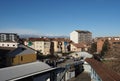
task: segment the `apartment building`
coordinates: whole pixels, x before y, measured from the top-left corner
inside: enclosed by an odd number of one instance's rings
[[[107,41],[108,39],[110,46],[110,47],[115,46],[119,45],[118,46],[120,45],[120,37],[100,37],[96,38],[97,40],[97,52],[100,53],[102,49],[103,45],[106,39]]]
[[[38,51],[39,51],[45,55],[49,54],[53,54],[57,52],[64,52],[62,53],[70,51],[70,42],[72,42],[68,39],[62,38],[29,38],[28,40],[24,41],[24,44]]]
[[[6,42],[4,41],[14,42],[18,41],[19,37],[16,33],[0,33],[0,42]]]
[[[43,52],[43,56],[44,55],[50,54],[50,40],[47,38],[29,38],[28,40],[24,42],[24,44],[36,50],[41,52],[42,54]]]
[[[13,33],[0,33],[0,47],[10,47],[17,48],[19,43],[18,44],[19,38],[19,36],[17,34]]]
[[[70,33],[70,40],[71,40],[75,43],[79,43],[83,42],[87,43],[91,43],[92,39],[92,33],[89,31],[80,30],[76,30]]]
[[[68,39],[62,38],[56,38],[52,39],[52,41],[54,45],[54,52],[64,52],[62,53],[70,51],[70,47],[68,46],[70,46],[70,42],[72,42]]]

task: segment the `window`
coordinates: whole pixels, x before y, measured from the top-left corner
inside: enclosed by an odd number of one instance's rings
[[[23,61],[23,56],[21,56],[21,61]]]
[[[12,59],[12,64],[14,62],[14,58],[16,57],[12,57],[11,61]]]
[[[9,44],[6,45],[9,46]]]
[[[1,45],[4,46],[4,44]]]
[[[74,52],[76,50],[74,47]]]
[[[14,44],[13,47],[15,46]]]
[[[47,43],[44,43],[45,46]]]

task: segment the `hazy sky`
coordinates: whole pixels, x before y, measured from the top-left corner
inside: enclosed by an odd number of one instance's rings
[[[74,30],[88,30],[92,32],[93,33],[93,37],[100,36],[120,36],[120,0],[0,0],[0,32],[14,32],[20,34],[30,34],[49,35],[65,35],[69,36],[70,32],[71,32]]]

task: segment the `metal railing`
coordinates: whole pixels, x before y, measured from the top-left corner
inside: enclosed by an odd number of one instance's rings
[[[61,80],[66,81],[62,79],[66,78],[65,77],[66,72],[70,71],[68,70],[71,69],[71,66],[75,65],[73,66],[83,64],[81,61],[78,61],[71,64],[68,64],[65,66],[65,70],[57,77],[57,81],[63,81]]]

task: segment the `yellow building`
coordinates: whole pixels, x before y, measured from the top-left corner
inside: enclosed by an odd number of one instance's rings
[[[69,39],[61,38],[29,38],[28,40],[24,42],[24,44],[36,50],[41,52],[43,55],[54,54],[56,52],[64,52],[62,53],[67,52],[68,52],[68,47],[70,44],[70,40]]]
[[[19,45],[19,47],[7,54],[6,59],[6,64],[4,65],[9,66],[10,66],[22,64],[33,62],[37,60],[36,50],[35,52],[35,50],[24,45]]]
[[[70,43],[70,40],[69,39],[61,38],[56,38],[52,40],[54,44],[54,52],[68,52],[68,48],[67,48]]]

